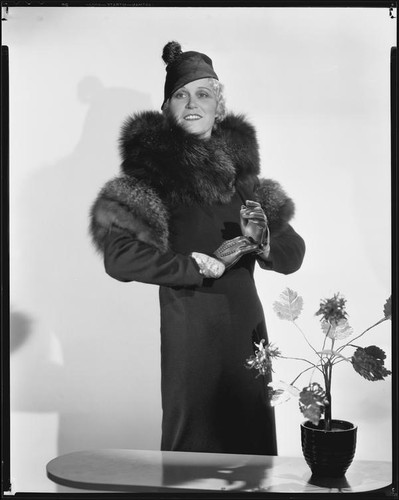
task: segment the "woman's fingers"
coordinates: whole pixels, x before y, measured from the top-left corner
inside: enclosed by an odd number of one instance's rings
[[[246,206],[249,207],[261,207],[261,204],[258,202],[251,200],[246,200]]]
[[[266,221],[266,217],[265,214],[262,209],[257,210],[249,209],[242,209],[240,212],[241,217],[245,218],[246,219],[257,219]]]

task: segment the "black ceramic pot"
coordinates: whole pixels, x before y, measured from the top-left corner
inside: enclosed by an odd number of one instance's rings
[[[322,418],[317,426],[311,422],[307,421],[301,424],[301,439],[303,455],[314,476],[323,477],[343,477],[352,462],[355,452],[356,447],[357,427],[350,422],[339,420],[332,420],[332,430],[328,431],[324,429],[325,422]]]

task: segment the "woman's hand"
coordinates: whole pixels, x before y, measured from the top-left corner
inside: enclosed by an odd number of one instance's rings
[[[212,256],[206,254],[195,252],[191,253],[190,255],[196,262],[199,268],[200,274],[207,278],[218,279],[225,271],[225,270],[231,267],[245,254],[254,252],[258,250],[258,245],[242,235],[237,237],[223,242],[215,251]]]
[[[192,252],[190,255],[195,261],[199,269],[199,273],[206,278],[216,279],[220,278],[226,269],[224,264],[219,260],[214,257],[202,253],[196,252]]]
[[[226,241],[213,253],[214,257],[223,263],[226,268],[227,269],[232,266],[244,255],[248,253],[252,253],[258,249],[258,245],[245,236],[240,236]]]
[[[260,203],[251,200],[247,200],[246,205],[242,205],[240,212],[240,222],[242,234],[253,242],[257,244],[259,249],[263,251],[268,239],[268,227],[266,214],[261,207]]]

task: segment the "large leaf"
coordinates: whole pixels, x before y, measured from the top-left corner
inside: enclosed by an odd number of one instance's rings
[[[280,295],[280,300],[274,302],[273,308],[279,318],[285,320],[292,321],[296,320],[299,316],[302,310],[303,306],[303,298],[294,291],[287,287]]]
[[[338,323],[334,322],[330,323],[331,322],[322,319],[321,325],[324,335],[326,335],[330,338],[334,340],[341,340],[346,338],[353,334],[353,328],[349,325],[348,320],[342,319],[337,322]]]
[[[391,372],[385,368],[384,363],[386,356],[385,352],[375,345],[364,348],[358,347],[352,357],[352,365],[356,372],[366,379],[371,381],[384,380],[385,377],[391,374]]]

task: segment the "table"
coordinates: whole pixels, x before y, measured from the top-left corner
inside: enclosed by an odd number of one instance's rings
[[[167,452],[144,450],[116,449],[78,451],[60,456],[47,463],[47,475],[52,481],[65,486],[87,490],[123,492],[224,492],[286,492],[294,493],[359,492],[371,491],[387,487],[392,483],[392,467],[390,462],[370,461],[354,461],[343,478],[313,478],[310,470],[302,457],[283,457],[183,452]]]

